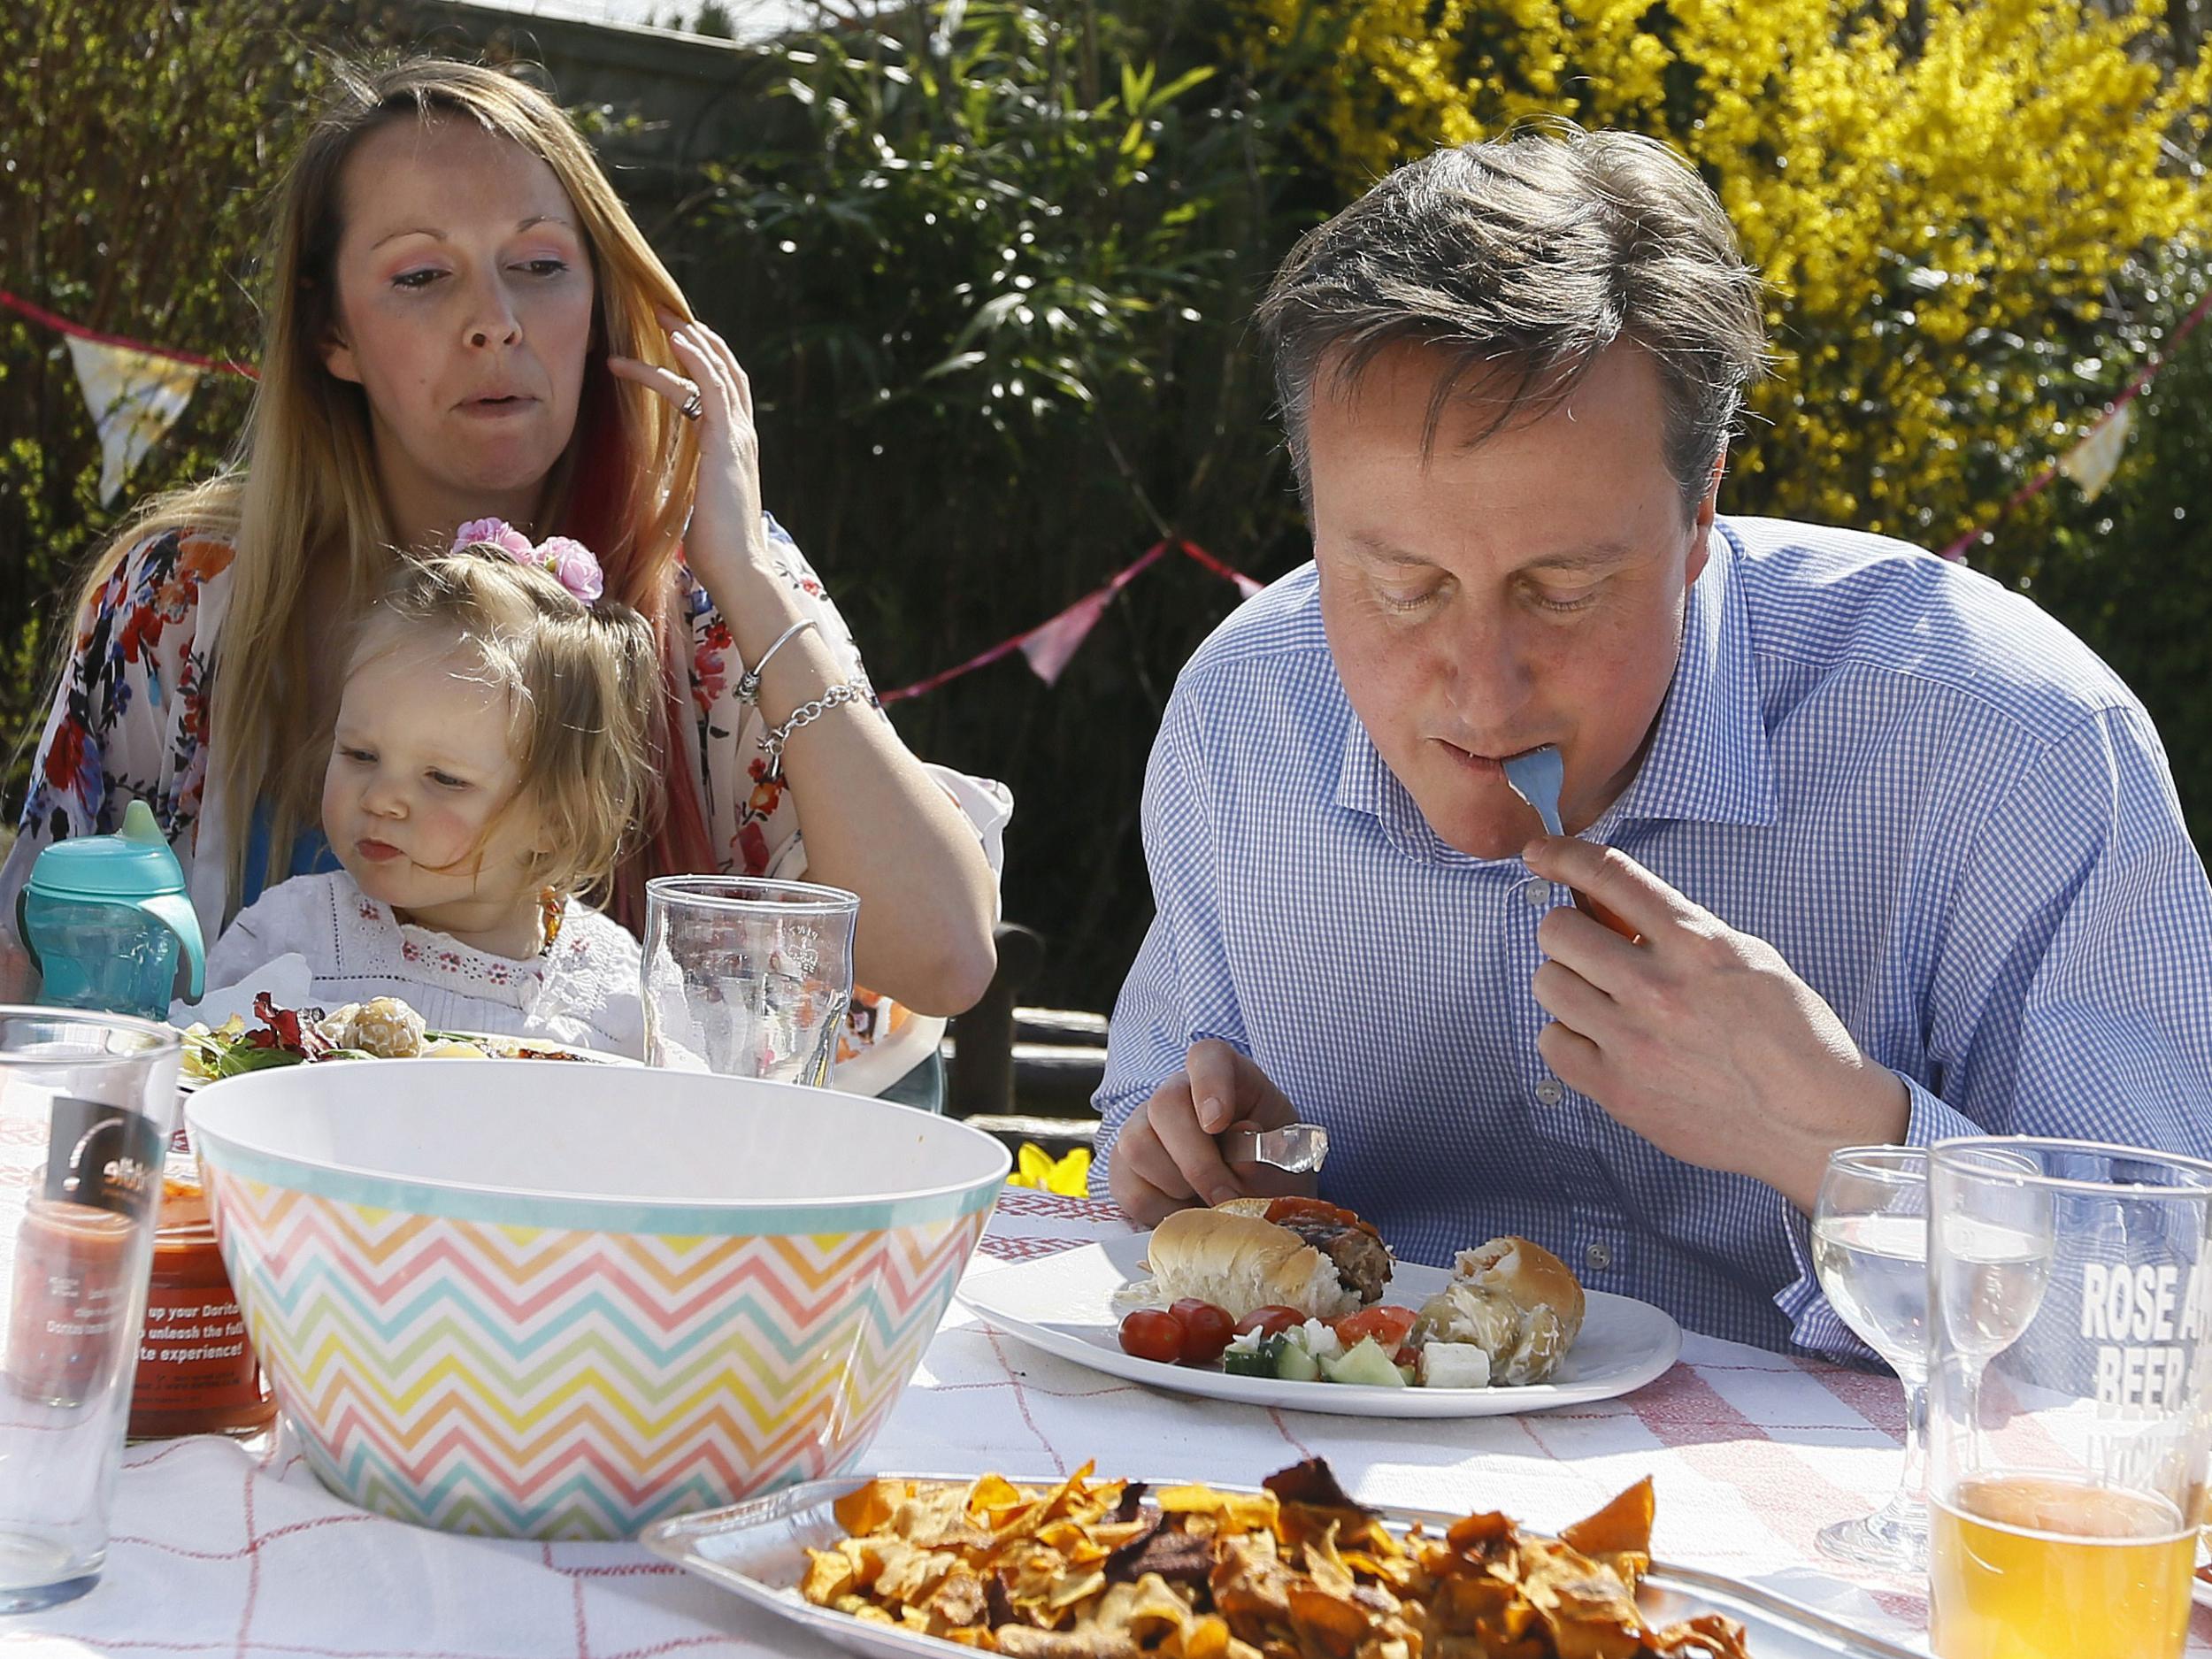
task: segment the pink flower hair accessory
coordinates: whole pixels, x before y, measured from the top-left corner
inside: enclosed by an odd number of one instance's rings
[[[580,541],[565,536],[552,536],[536,543],[504,520],[489,518],[465,522],[457,532],[449,551],[458,554],[472,550],[493,550],[503,554],[518,563],[538,567],[555,576],[567,591],[588,605],[596,603],[604,594],[603,568],[592,552]]]

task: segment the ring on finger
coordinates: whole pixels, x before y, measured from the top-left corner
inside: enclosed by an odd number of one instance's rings
[[[703,395],[700,389],[695,385],[687,401],[680,407],[678,412],[685,420],[696,421],[702,418],[703,411]]]

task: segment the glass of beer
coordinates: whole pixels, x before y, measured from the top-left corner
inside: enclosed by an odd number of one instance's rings
[[[1931,1647],[1937,1659],[2178,1659],[2185,1643],[2199,1508],[2212,1432],[2212,1164],[2162,1153],[2084,1142],[2002,1137],[1941,1141],[1929,1156]]]

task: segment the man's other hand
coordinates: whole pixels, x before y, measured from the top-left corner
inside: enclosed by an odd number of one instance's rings
[[[1908,1126],[1909,1093],[1894,1073],[1864,1056],[1834,1010],[1763,940],[1734,930],[1618,850],[1571,838],[1543,838],[1524,855],[1535,874],[1578,888],[1624,920],[1640,937],[1632,942],[1586,913],[1563,906],[1544,918],[1537,936],[1548,957],[1533,976],[1535,999],[1555,1021],[1540,1033],[1538,1048],[1557,1078],[1660,1149],[1686,1163],[1763,1179],[1809,1214],[1829,1154],[1842,1146],[1897,1143]]]
[[[1185,1069],[1169,1077],[1130,1118],[1114,1144],[1109,1171],[1109,1190],[1124,1212],[1138,1225],[1150,1227],[1176,1210],[1244,1197],[1314,1192],[1314,1179],[1246,1163],[1232,1166],[1222,1157],[1219,1136],[1233,1129],[1271,1129],[1299,1120],[1295,1108],[1255,1063],[1225,1042],[1207,1038],[1189,1045]]]

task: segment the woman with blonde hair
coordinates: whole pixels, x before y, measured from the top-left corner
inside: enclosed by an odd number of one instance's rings
[[[259,385],[234,465],[211,481],[151,503],[88,575],[13,850],[0,874],[0,913],[7,915],[39,849],[58,838],[113,829],[130,798],[148,801],[180,856],[209,937],[269,884],[336,864],[316,826],[322,772],[351,634],[400,558],[444,550],[463,522],[497,518],[530,537],[570,536],[597,552],[609,596],[640,611],[657,629],[663,672],[651,724],[657,784],[611,891],[614,915],[635,929],[649,875],[714,871],[807,877],[859,893],[855,1026],[840,1087],[876,1087],[933,1049],[941,1018],[972,1003],[992,974],[999,833],[1010,809],[1002,789],[918,763],[880,713],[849,635],[798,549],[761,506],[751,388],[730,347],[693,313],[557,105],[523,81],[480,65],[417,58],[378,73],[344,73],[332,106],[311,131],[278,198]]]

